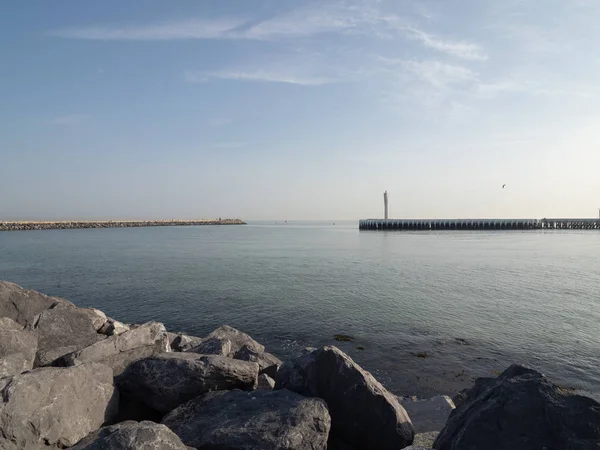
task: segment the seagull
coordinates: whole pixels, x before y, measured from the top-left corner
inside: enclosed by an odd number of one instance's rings
[[[506,185],[507,184],[503,184],[502,189],[504,189]]]

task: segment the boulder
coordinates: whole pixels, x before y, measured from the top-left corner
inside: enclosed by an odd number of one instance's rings
[[[89,362],[99,362],[110,366],[113,370],[115,376],[121,374],[129,364],[139,359],[146,358],[155,354],[170,351],[166,329],[162,323],[150,322],[120,334],[115,334],[103,340],[97,342],[87,347],[70,353],[63,356],[58,364],[66,366],[71,366]]]
[[[265,352],[265,347],[253,339],[248,335],[230,326],[224,325],[215,330],[188,351],[200,354],[212,354],[225,356],[236,359],[259,363],[260,373],[266,373],[273,378],[282,362],[275,356]]]
[[[177,434],[186,445],[200,449],[209,449],[248,450],[252,449],[289,450],[326,450],[331,421],[325,402],[320,399],[304,397],[286,390],[246,392],[236,390],[227,392],[212,392],[183,404],[165,417],[162,422]]]
[[[164,353],[133,362],[116,380],[119,388],[126,394],[142,402],[163,414],[169,412],[181,404],[204,393],[214,390],[242,389],[251,390],[256,387],[258,375],[258,365],[254,363],[239,361],[220,356],[208,355],[199,355],[192,353]]]
[[[115,425],[102,428],[91,434],[72,447],[71,450],[154,450],[187,450],[187,447],[182,443],[181,439],[166,426],[148,421],[137,422],[133,421],[127,421]]]
[[[104,312],[94,308],[80,308],[81,311],[88,315],[90,319],[95,330],[98,331],[104,326],[108,319]]]
[[[399,398],[400,403],[408,414],[413,424],[416,433],[434,432],[439,432],[445,425],[450,413],[454,410],[455,406],[451,398],[445,395],[441,395],[426,399]]]
[[[435,441],[440,432],[436,431],[431,431],[433,432],[416,433],[414,440],[413,445],[428,448],[432,448]]]
[[[27,290],[16,284],[5,281],[0,281],[0,317],[7,317],[24,326],[32,324],[36,316],[60,303],[73,304],[63,299],[55,297],[50,297],[32,290]]]
[[[130,330],[130,327],[118,321],[111,319],[109,319],[102,328],[101,331],[104,334],[108,336],[118,335]]]
[[[232,348],[232,342],[228,339],[213,338],[209,337],[202,340],[192,347],[186,351],[193,353],[208,355],[218,355],[228,357],[233,357]]]
[[[275,385],[275,381],[270,377],[267,375],[263,373],[263,374],[259,375],[258,380],[257,390],[273,390]]]
[[[13,375],[16,375],[33,368],[37,347],[37,335],[32,332],[24,330],[22,326],[18,324],[9,318],[0,318],[0,378]]]
[[[209,334],[203,341],[210,341],[214,343],[210,345],[215,345],[214,342],[217,341],[230,342],[230,346],[228,344],[224,344],[230,347],[228,352],[218,353],[231,358],[234,358],[236,353],[239,351],[245,346],[257,353],[263,353],[265,350],[264,346],[260,344],[248,335],[234,328],[224,324]],[[202,353],[194,349],[193,352],[198,353]]]
[[[36,331],[38,335],[38,351],[37,366],[43,366],[50,365],[57,359],[67,353],[72,352],[74,348],[79,349],[87,347],[99,341],[105,337],[96,332],[92,320],[89,315],[73,305],[60,303],[52,308],[42,312],[28,328]]]
[[[433,446],[436,450],[465,449],[507,450],[552,449],[576,449],[587,450],[597,449],[600,444],[600,403],[590,398],[574,394],[552,383],[542,374],[534,370],[514,364],[496,378],[478,379],[474,387],[462,393],[455,409],[437,438]]]
[[[177,334],[171,342],[171,346],[173,351],[182,352],[190,350],[195,347],[199,345],[204,339],[200,338],[183,334]],[[205,353],[208,354],[213,354],[211,353]]]
[[[303,395],[322,398],[326,401],[332,418],[332,436],[345,442],[358,449],[396,450],[412,444],[414,437],[414,429],[408,415],[399,403],[396,397],[390,393],[370,374],[357,365],[351,358],[336,347],[324,347],[312,352],[306,352],[297,358],[285,362],[277,373],[275,389],[288,389]]]
[[[12,448],[33,449],[41,447],[65,448],[73,445],[114,417],[117,413],[118,401],[118,393],[113,384],[112,370],[106,366],[93,363],[70,368],[42,368],[12,377],[0,378],[0,448]]]
[[[247,346],[243,346],[240,350],[235,353],[234,358],[237,359],[246,361],[255,362],[259,365],[259,374],[266,374],[272,378],[274,378],[279,368],[282,364],[282,361],[278,358],[271,354],[266,352],[259,353]]]

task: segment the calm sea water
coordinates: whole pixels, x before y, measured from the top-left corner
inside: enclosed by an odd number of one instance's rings
[[[474,377],[494,375],[513,362],[531,364],[564,385],[593,392],[600,392],[600,233],[592,231],[528,232],[359,232],[356,223],[250,224],[246,226],[33,231],[0,233],[0,278],[68,299],[81,306],[93,306],[122,321],[133,323],[156,319],[165,323],[168,329],[202,336],[224,323],[246,331],[283,359],[306,346],[338,345],[398,395],[429,395],[454,392],[471,384]],[[352,335],[355,341],[336,343],[332,335],[340,333]]]

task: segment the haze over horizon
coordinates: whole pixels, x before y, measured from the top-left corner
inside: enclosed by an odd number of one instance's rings
[[[389,191],[391,218],[552,217],[597,217],[600,204],[600,63],[594,47],[600,40],[600,3],[590,0],[558,1],[510,0],[499,2],[467,0],[459,5],[441,0],[404,1],[372,0],[163,2],[157,1],[53,2],[35,1],[0,4],[0,34],[4,47],[0,76],[0,220],[65,219],[134,219],[238,217],[247,220],[341,220],[382,216],[383,190]]]

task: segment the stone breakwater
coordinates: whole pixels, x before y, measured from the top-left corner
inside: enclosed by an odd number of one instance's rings
[[[124,324],[93,308],[80,308],[66,300],[24,289],[16,284],[0,281],[0,450],[33,449],[117,450],[256,449],[287,450],[387,450],[412,449],[461,450],[598,449],[600,445],[600,403],[564,390],[533,369],[514,364],[496,378],[482,378],[452,399],[442,395],[428,400],[394,395],[337,347],[308,348],[287,361],[281,361],[248,335],[225,324],[202,338],[168,331],[162,323]]]
[[[199,219],[197,220],[129,220],[121,221],[117,220],[103,221],[36,221],[0,222],[0,231],[14,231],[37,230],[62,229],[106,228],[150,227],[163,226],[189,226],[212,225],[245,225],[246,223],[239,219]]]

